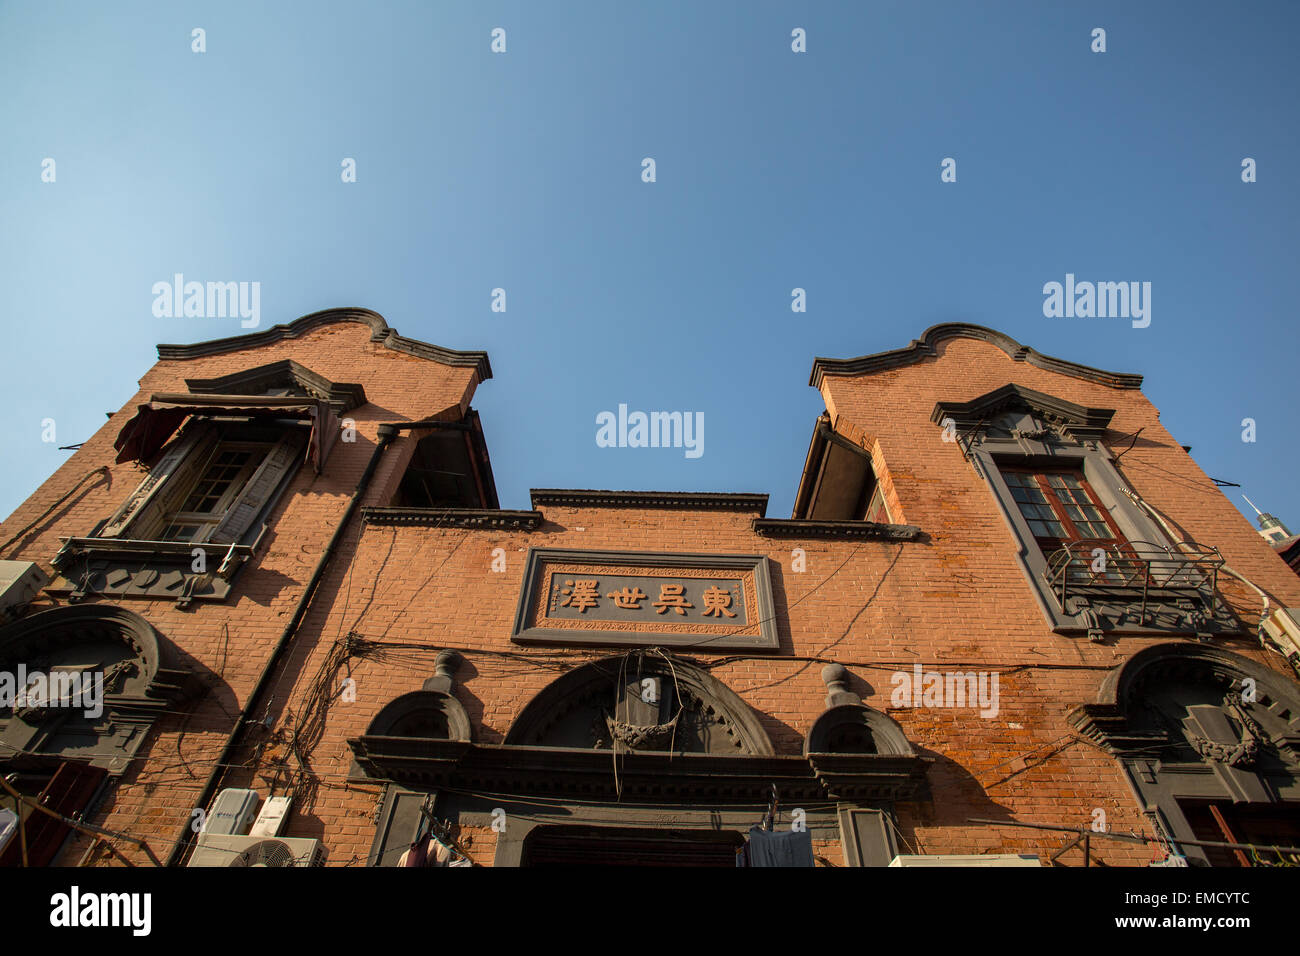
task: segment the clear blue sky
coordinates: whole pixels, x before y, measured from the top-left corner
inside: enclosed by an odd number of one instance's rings
[[[941,3],[541,2],[516,3],[3,3],[0,7],[0,317],[3,324],[0,514],[7,514],[70,454],[41,441],[41,420],[56,420],[58,445],[84,440],[132,395],[159,342],[189,342],[240,334],[238,319],[154,318],[152,284],[180,272],[192,279],[260,281],[263,328],[330,306],[369,306],[403,334],[457,349],[487,349],[496,376],[477,393],[503,507],[526,507],[529,486],[770,492],[770,515],[787,517],[820,399],[806,383],[813,356],[847,357],[904,346],[932,323],[960,320],[994,327],[1043,352],[1098,367],[1141,373],[1166,425],[1211,476],[1232,481],[1299,532],[1296,314],[1300,3],[1287,2]],[[618,407],[705,413],[705,455],[692,461],[679,450],[597,448],[595,416]],[[1070,272],[1082,279],[1152,282],[1152,321],[1044,318],[1042,285]],[[807,289],[808,313],[790,312],[791,288]],[[357,159],[358,183],[340,182],[342,158]],[[957,183],[940,183],[942,158],[957,159]],[[489,311],[492,288],[507,289],[507,313]],[[792,28],[806,29],[808,53],[791,53]],[[1090,31],[1107,29],[1107,53],[1092,54]],[[489,51],[492,28],[506,29],[507,53]],[[1240,162],[1257,159],[1258,183],[1242,183]],[[206,29],[207,53],[191,53],[192,28]],[[657,183],[640,181],[645,156],[657,160]],[[1244,417],[1257,420],[1257,443],[1240,440]],[[43,158],[56,159],[57,182],[41,183]]]

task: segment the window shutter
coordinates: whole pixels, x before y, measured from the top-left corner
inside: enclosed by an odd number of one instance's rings
[[[840,804],[837,812],[846,866],[865,867],[888,866],[898,853],[890,830],[891,821],[886,810],[861,808]]]
[[[302,455],[306,437],[295,432],[282,440],[270,451],[219,524],[213,530],[206,541],[225,544],[238,542],[264,507],[282,480]]]
[[[105,769],[70,760],[60,765],[38,799],[43,806],[65,817],[72,818],[88,806],[106,775]],[[52,862],[72,828],[60,821],[38,811],[20,808],[20,815],[24,816],[27,830],[28,862],[31,867],[46,867]],[[0,857],[0,867],[21,866],[21,849],[19,837],[14,837]]]
[[[164,502],[186,486],[188,478],[193,478],[206,459],[218,437],[215,429],[208,427],[196,429],[174,442],[118,511],[100,531],[99,537],[131,537],[125,533],[129,526],[137,537],[144,528],[151,534],[154,530],[150,526],[165,510]]]

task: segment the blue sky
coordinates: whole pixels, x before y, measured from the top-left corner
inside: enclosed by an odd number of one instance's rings
[[[980,3],[531,2],[517,3],[0,3],[0,320],[3,324],[0,514],[9,514],[69,453],[41,440],[43,418],[56,420],[58,445],[84,440],[132,395],[159,342],[192,342],[242,333],[238,319],[154,318],[152,284],[180,272],[190,279],[260,281],[262,328],[331,306],[369,306],[407,337],[489,352],[495,376],[477,393],[503,507],[526,507],[529,486],[770,492],[770,515],[787,517],[820,399],[806,383],[813,356],[847,357],[904,346],[934,322],[965,321],[994,327],[1045,353],[1112,370],[1140,372],[1165,424],[1211,476],[1241,483],[1253,500],[1300,531],[1294,479],[1300,458],[1293,412],[1299,332],[1294,307],[1300,201],[1291,164],[1300,153],[1299,5],[1290,2]],[[1044,318],[1042,286],[1070,272],[1082,279],[1152,282],[1151,320]],[[597,448],[595,417],[618,407],[704,412],[706,450]],[[340,182],[342,158],[357,159],[357,183]],[[957,183],[939,182],[944,157],[957,159]],[[791,313],[792,288],[806,288],[808,312]],[[493,27],[506,29],[507,53],[490,52]],[[1090,52],[1092,28],[1107,30],[1107,52]],[[1242,158],[1257,160],[1258,182],[1241,182]],[[791,52],[793,28],[807,30],[807,53]],[[490,291],[505,288],[507,312],[490,311]],[[206,30],[207,53],[191,52],[192,28]],[[57,182],[40,182],[43,158],[55,158]],[[655,158],[657,182],[641,182],[642,158]],[[1245,417],[1256,419],[1257,442],[1241,441]]]

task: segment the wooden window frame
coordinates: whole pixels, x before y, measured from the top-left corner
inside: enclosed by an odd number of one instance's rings
[[[178,509],[184,505],[203,481],[219,455],[226,451],[249,451],[253,452],[224,490],[213,509],[207,512],[165,511],[151,530],[150,537],[158,540],[204,542],[221,523],[248,486],[249,482],[275,447],[275,443],[229,438],[223,433],[209,452],[207,459],[184,489],[173,489]],[[168,536],[168,532],[175,526],[198,525],[196,533],[184,537]]]
[[[973,402],[938,402],[930,419],[937,426],[954,421],[959,431],[958,450],[986,485],[1015,543],[1015,558],[1048,625],[1057,633],[1080,633],[1094,639],[1107,632],[1139,634],[1202,633],[1244,633],[1248,631],[1223,601],[1207,601],[1204,588],[1185,598],[1164,594],[1149,608],[1142,574],[1150,574],[1150,555],[1163,550],[1178,561],[1178,543],[1140,503],[1104,441],[1112,410],[1085,408],[1048,395],[1010,384]],[[1023,474],[1073,473],[1086,498],[1106,522],[1095,526],[1112,537],[1086,539],[1059,503],[1056,492],[1040,487],[1049,518],[1078,539],[1041,538],[1035,531],[1058,529],[1034,527],[1021,509],[1013,486]],[[1069,584],[1099,587],[1086,595],[1060,587],[1063,574],[1070,575]],[[1156,550],[1136,553],[1149,544]]]
[[[307,440],[294,429],[236,421],[204,418],[195,420],[160,457],[138,488],[107,523],[113,530],[96,532],[104,537],[128,540],[202,544],[214,540],[226,543],[241,537],[246,528],[240,528],[233,540],[225,536],[225,526],[268,468],[277,486],[296,470],[296,460]],[[236,480],[227,487],[212,512],[188,512],[180,511],[223,450],[251,449],[257,453],[241,468]],[[164,537],[171,528],[197,524],[196,530],[185,536]],[[262,493],[275,490],[263,487]],[[268,496],[261,493],[259,502]]]
[[[1058,522],[1070,536],[1063,538],[1033,536],[1043,553],[1047,555],[1069,544],[1080,542],[1094,542],[1112,545],[1126,551],[1130,550],[1128,539],[1119,527],[1088,481],[1082,469],[1061,467],[1047,468],[1028,466],[1001,465],[1000,470],[1004,476],[1008,474],[1021,474],[1033,477]],[[1101,516],[1112,533],[1110,537],[1103,538],[1082,533],[1066,511],[1065,504],[1047,479],[1052,475],[1071,475],[1077,480],[1087,496],[1089,501]],[[1016,506],[1027,523],[1031,520],[1020,508],[1020,503],[1015,501]],[[1012,494],[1014,502],[1014,488],[1007,482]]]

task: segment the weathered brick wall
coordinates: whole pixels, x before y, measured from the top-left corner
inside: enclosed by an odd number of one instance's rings
[[[136,463],[114,464],[113,442],[123,426],[153,393],[186,391],[185,379],[213,378],[290,358],[335,382],[361,382],[369,403],[347,414],[356,421],[356,442],[336,442],[323,472],[317,476],[309,464],[300,467],[270,517],[270,530],[257,555],[239,572],[231,599],[225,602],[195,602],[185,611],[168,602],[126,599],[117,603],[147,619],[181,654],[182,663],[198,671],[210,691],[184,713],[158,721],[132,767],[109,792],[92,823],[147,840],[158,856],[165,858],[179,826],[186,820],[226,739],[303,592],[373,452],[379,423],[428,418],[453,406],[466,407],[477,381],[474,369],[443,365],[370,342],[370,327],[355,322],[322,326],[296,339],[194,359],[160,361],[141,378],[140,391],[0,526],[2,542],[39,516],[89,472],[104,468],[110,480],[92,481],[2,553],[6,559],[36,561],[48,574],[61,537],[83,535],[120,506],[146,473]],[[389,502],[412,444],[409,440],[401,450],[386,454],[373,480],[367,503]],[[75,864],[88,844],[78,838],[59,860]],[[47,596],[32,607],[34,613],[62,602]],[[143,861],[143,854],[123,842],[121,852]]]
[[[942,345],[939,359],[864,378],[827,380],[826,397],[838,429],[871,449],[878,464],[887,461],[897,518],[923,527],[926,538],[910,543],[767,539],[750,531],[751,514],[723,511],[548,506],[545,525],[531,534],[430,528],[366,528],[344,604],[366,612],[315,616],[304,631],[317,636],[298,674],[313,675],[335,635],[354,629],[367,638],[417,643],[427,651],[404,650],[400,661],[357,660],[351,667],[360,695],[354,704],[335,704],[312,766],[325,778],[342,779],[350,759],[345,739],[361,733],[378,709],[431,675],[435,650],[453,646],[467,655],[457,688],[482,742],[499,742],[525,704],[557,675],[541,662],[573,664],[601,654],[516,647],[508,639],[528,547],[760,553],[771,558],[781,649],[772,659],[732,662],[711,671],[752,705],[780,753],[795,753],[825,703],[820,661],[844,662],[864,700],[899,720],[914,743],[933,759],[929,799],[900,807],[902,849],[930,853],[1053,852],[1066,838],[1021,830],[969,826],[968,817],[1009,818],[1087,827],[1100,807],[1112,829],[1148,831],[1114,759],[1073,736],[1063,716],[1079,703],[1093,701],[1105,673],[1157,639],[1124,637],[1102,644],[1051,633],[1014,559],[1015,544],[987,489],[928,418],[935,401],[971,399],[1011,381],[1082,404],[1116,408],[1114,436],[1147,428],[1120,465],[1137,490],[1199,540],[1220,546],[1230,562],[1288,604],[1300,597],[1295,579],[1159,424],[1155,411],[1139,391],[1114,389],[1013,362],[995,346],[961,339]],[[974,708],[911,710],[890,707],[891,675],[914,665],[1000,672],[1000,712],[986,720]],[[1110,863],[1146,863],[1149,850],[1101,842],[1093,852]],[[372,832],[353,843],[326,835],[334,855],[346,859],[366,851]],[[1248,639],[1224,644],[1271,667],[1278,663]],[[490,571],[493,548],[511,556],[504,574]],[[1245,591],[1236,595],[1248,621],[1259,606]],[[318,814],[331,813],[337,791],[321,791]],[[792,571],[793,548],[807,552],[806,571]]]
[[[1072,826],[1089,825],[1092,807],[1105,808],[1111,828],[1144,830],[1114,760],[1079,741],[1058,752],[1055,746],[1069,730],[1062,716],[1076,704],[1094,700],[1104,673],[1091,668],[1116,666],[1156,640],[1123,636],[1099,645],[1050,633],[1015,560],[1016,543],[987,486],[929,418],[937,401],[969,401],[1011,382],[1083,405],[1116,409],[1105,443],[1123,458],[1116,465],[1131,487],[1192,540],[1218,547],[1230,565],[1273,596],[1275,606],[1297,606],[1300,582],[1160,423],[1158,412],[1139,390],[1113,388],[1017,362],[993,344],[965,337],[938,342],[937,356],[900,368],[857,377],[825,376],[822,393],[836,429],[849,436],[869,435],[874,457],[889,462],[890,483],[908,523],[919,525],[930,539],[920,551],[922,589],[914,617],[900,606],[894,635],[915,634],[912,649],[922,661],[966,660],[977,670],[1027,663],[1028,669],[1001,678],[1002,712],[994,722],[938,710],[896,714],[912,738],[941,755],[931,775],[935,800],[901,815],[925,852],[1023,852],[1063,842],[1022,830],[1003,829],[1004,843],[989,845],[987,833],[958,827],[963,816],[999,818],[1004,810],[1026,820]],[[1247,626],[1258,620],[1261,603],[1257,594],[1223,575],[1220,588]],[[1223,642],[1227,648],[1290,675],[1280,658],[1245,640]],[[1103,858],[1145,862],[1146,850],[1117,851],[1114,844],[1102,844]],[[1026,767],[1018,772],[1006,764],[1020,754],[1029,754]],[[1143,432],[1129,449],[1133,432]]]
[[[1123,456],[1116,466],[1134,490],[1194,540],[1218,547],[1231,566],[1282,600],[1283,605],[1294,605],[1300,592],[1300,582],[1285,573],[1279,557],[1160,423],[1158,411],[1139,390],[1113,388],[1015,361],[997,346],[977,339],[956,338],[939,341],[936,356],[905,367],[857,377],[826,375],[821,390],[834,426],[846,435],[869,434],[890,467],[892,483],[909,523],[921,525],[943,552],[968,562],[976,555],[991,554],[1001,567],[1012,567],[1015,552],[1004,545],[1014,540],[983,482],[963,460],[957,445],[941,441],[941,429],[929,421],[936,401],[968,401],[1011,382],[1083,405],[1116,409],[1106,440],[1112,451]],[[1230,580],[1224,586],[1258,617],[1260,603],[1253,593]],[[1141,428],[1141,434],[1130,449],[1131,436]]]
[[[352,574],[352,587],[329,614],[312,615],[295,661],[314,643],[291,692],[277,691],[277,699],[297,699],[302,682],[314,675],[336,635],[353,629],[368,639],[417,643],[428,650],[403,650],[388,662],[363,657],[350,665],[358,700],[334,703],[311,766],[323,779],[341,782],[351,761],[346,738],[362,734],[379,708],[430,677],[437,649],[453,646],[467,655],[456,688],[482,742],[499,743],[526,703],[558,675],[541,661],[571,665],[606,654],[516,647],[508,641],[528,547],[758,553],[771,558],[781,649],[775,657],[727,663],[712,672],[754,708],[779,753],[800,754],[804,737],[825,707],[820,661],[841,661],[853,672],[855,692],[902,723],[912,741],[936,760],[931,775],[933,802],[903,809],[903,838],[923,852],[1029,852],[1057,844],[1018,830],[1000,839],[986,830],[960,827],[968,816],[997,817],[1006,812],[1042,822],[1086,825],[1094,807],[1105,807],[1112,826],[1136,830],[1142,825],[1113,760],[1070,738],[1062,717],[1073,705],[1093,699],[1105,671],[1130,653],[1051,635],[1026,593],[1016,624],[1000,611],[1003,597],[989,589],[958,616],[951,615],[945,572],[930,544],[766,539],[750,531],[751,513],[550,507],[547,524],[533,534],[368,526]],[[1001,711],[995,719],[980,718],[975,710],[892,710],[890,675],[917,662],[1001,672]],[[349,796],[322,789],[307,816],[296,818],[291,833],[316,835],[314,815],[327,820]],[[332,857],[346,859],[368,851],[373,829],[356,841],[326,832]],[[499,547],[512,556],[503,574],[490,571],[492,549]],[[798,546],[807,552],[807,570],[791,571],[791,551]],[[1028,766],[1013,769],[1007,764],[1024,755]],[[1109,846],[1101,851],[1108,860],[1122,858]]]
[[[1067,842],[1063,836],[968,825],[970,816],[1088,827],[1099,807],[1113,830],[1149,832],[1115,760],[1073,736],[1063,717],[1076,705],[1094,700],[1105,674],[1155,639],[1123,637],[1099,643],[1052,634],[1015,559],[1016,544],[984,483],[929,419],[936,400],[970,400],[1011,381],[1076,403],[1117,409],[1108,441],[1146,429],[1118,466],[1140,495],[1287,605],[1300,605],[1300,582],[1159,424],[1157,412],[1138,391],[1111,388],[1013,361],[994,345],[968,339],[941,342],[936,359],[863,377],[827,377],[822,390],[835,428],[872,451],[896,521],[919,525],[926,534],[916,542],[766,538],[751,531],[753,512],[547,505],[544,525],[530,532],[412,526],[354,525],[346,537],[270,690],[272,729],[254,736],[224,786],[254,785],[264,793],[300,768],[289,748],[304,695],[336,641],[353,631],[370,640],[414,645],[352,659],[344,671],[356,681],[357,700],[333,702],[306,768],[315,787],[296,806],[285,834],[323,839],[331,865],[358,865],[370,850],[379,788],[345,784],[351,758],[346,740],[362,733],[380,708],[430,677],[438,648],[456,648],[466,655],[455,685],[481,743],[499,743],[526,703],[565,669],[612,652],[518,647],[509,640],[528,547],[753,554],[770,558],[781,650],[767,658],[737,660],[711,670],[754,709],[779,753],[795,754],[824,705],[823,662],[842,662],[866,703],[898,719],[917,748],[932,759],[928,797],[898,808],[902,853],[1050,853]],[[213,691],[186,716],[165,721],[95,822],[145,838],[161,852],[186,816],[214,758],[285,624],[372,450],[378,421],[421,418],[469,397],[473,375],[372,345],[363,326],[333,326],[277,346],[154,367],[140,392],[176,390],[184,377],[210,377],[290,357],[337,381],[362,381],[373,404],[356,413],[360,438],[354,446],[337,445],[325,476],[300,472],[280,506],[271,547],[241,574],[235,600],[182,612],[167,604],[122,602],[148,619],[212,675]],[[892,709],[890,676],[914,666],[1000,673],[1000,711],[985,719],[974,709]],[[19,556],[48,563],[60,534],[81,533],[116,508],[137,480],[117,466],[112,489],[91,489],[19,547]],[[84,472],[110,460],[111,438],[130,415],[134,400],[0,529],[5,537],[43,509]],[[385,453],[367,503],[388,503],[415,441],[405,432]],[[1146,848],[1095,842],[1094,853],[1111,864],[1148,862]],[[490,863],[496,839],[490,829],[466,829],[475,861]],[[1279,671],[1277,658],[1246,639],[1222,643]],[[1258,617],[1254,593],[1229,586],[1246,621]],[[817,852],[839,866],[840,847],[819,843]],[[496,547],[508,555],[504,573],[491,570]],[[792,569],[795,548],[806,552],[805,570]]]

